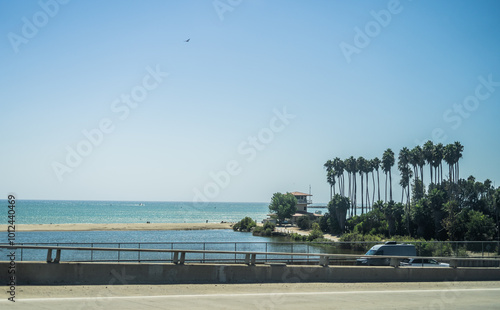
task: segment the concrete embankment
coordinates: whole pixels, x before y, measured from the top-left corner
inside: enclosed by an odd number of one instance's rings
[[[57,264],[40,262],[18,262],[16,268],[16,279],[18,285],[95,285],[134,284],[233,283],[266,283],[321,282],[417,282],[440,281],[500,281],[500,268],[407,268],[347,266],[331,266],[327,267],[315,266],[258,265],[252,266],[237,264],[188,264],[184,265],[141,263],[84,263],[62,262]],[[8,284],[10,275],[4,271],[0,276],[0,282]],[[0,270],[7,270],[8,262],[0,262]]]

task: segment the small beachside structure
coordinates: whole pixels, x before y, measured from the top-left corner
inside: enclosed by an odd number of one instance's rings
[[[300,192],[294,191],[296,192],[291,192],[292,196],[293,194],[297,200],[296,208],[297,207],[296,213],[291,216],[292,217],[286,220],[291,220],[291,224],[295,224],[298,219],[299,218],[304,215],[308,215],[312,217],[317,217],[322,215],[310,213],[307,210],[307,206],[312,203],[312,199],[309,199],[313,195]],[[268,218],[263,220],[262,223],[268,222],[268,221],[273,223],[276,224],[276,219],[272,218],[273,214],[268,214]]]
[[[313,214],[308,212],[307,210],[307,206],[312,203],[312,199],[310,197],[313,195],[300,192],[294,191],[296,192],[291,192],[292,196],[293,194],[297,200],[297,209],[296,213],[292,216],[291,220],[292,224],[295,224],[300,217],[304,215],[315,216],[317,216]]]
[[[307,213],[307,206],[312,203],[312,199],[308,198],[312,196],[311,194],[308,194],[300,192],[294,191],[296,192],[291,192],[292,196],[293,194],[297,200],[297,212],[300,213]]]

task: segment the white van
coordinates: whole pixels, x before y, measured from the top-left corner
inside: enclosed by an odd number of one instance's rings
[[[389,256],[398,256],[409,257],[416,256],[416,249],[414,245],[408,244],[398,244],[394,241],[389,241],[385,243],[373,246],[365,255],[368,256],[384,255]],[[390,258],[359,258],[356,263],[357,265],[372,266],[390,266]]]

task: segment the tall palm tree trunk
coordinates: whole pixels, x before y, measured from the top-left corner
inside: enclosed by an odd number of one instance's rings
[[[387,195],[388,189],[387,191],[388,179],[388,174],[389,173],[385,172],[385,202],[387,202]]]
[[[389,172],[389,180],[390,194],[390,198],[391,202],[393,200],[392,195],[392,175],[390,169]]]
[[[364,189],[363,184],[363,175],[361,175],[361,194],[360,192],[361,196],[361,214],[364,214],[364,198],[363,187]]]
[[[377,169],[377,177],[378,193],[378,201],[380,201],[380,181],[379,176],[379,172]]]
[[[372,170],[372,183],[373,187],[371,188],[373,188],[372,193],[372,206],[373,206],[375,194],[375,182],[374,173]]]

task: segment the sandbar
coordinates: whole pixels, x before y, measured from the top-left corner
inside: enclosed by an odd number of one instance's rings
[[[202,230],[225,229],[231,229],[233,223],[229,223],[225,222],[226,223],[94,223],[56,224],[15,224],[15,231],[120,231],[143,230]],[[8,225],[0,225],[0,231],[7,231]]]

